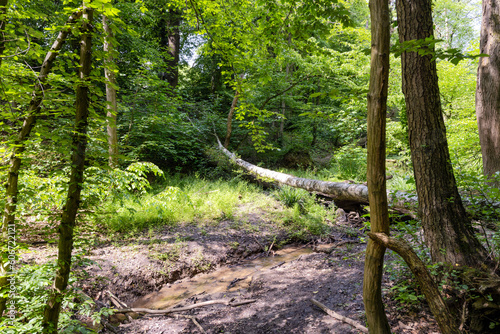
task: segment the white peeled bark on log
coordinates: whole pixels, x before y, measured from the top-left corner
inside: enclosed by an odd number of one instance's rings
[[[232,162],[246,170],[255,176],[258,176],[271,179],[277,182],[293,187],[304,189],[308,191],[326,194],[338,201],[349,201],[368,204],[368,187],[363,184],[351,184],[343,182],[334,182],[296,177],[292,175],[274,171],[256,166],[243,160],[238,158],[235,154],[223,147],[218,138],[219,148]],[[387,191],[389,207],[416,210],[418,203],[418,198],[416,194],[408,193],[401,191]],[[494,202],[483,200],[480,202],[484,206],[496,209],[500,208],[500,202]],[[478,206],[477,199],[473,202],[469,197],[462,195],[462,201],[467,206],[471,206],[475,201]]]
[[[351,184],[343,182],[333,182],[302,178],[287,174],[259,167],[240,159],[233,153],[223,147],[218,138],[217,138],[220,150],[235,164],[241,167],[249,172],[253,175],[271,179],[278,182],[292,187],[304,189],[308,191],[322,193],[330,196],[339,201],[350,201],[368,204],[368,186],[361,184]],[[388,194],[389,205],[402,208],[413,207],[417,205],[417,196],[412,194],[398,191],[390,191]]]

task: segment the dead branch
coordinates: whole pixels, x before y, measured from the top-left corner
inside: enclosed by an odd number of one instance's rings
[[[336,319],[344,322],[350,325],[363,332],[364,333],[369,333],[367,328],[364,326],[351,319],[341,315],[328,308],[323,304],[319,302],[314,299],[310,299],[311,302],[320,308],[326,313],[332,317]]]
[[[230,300],[226,300],[220,299],[222,300],[216,300],[208,301],[187,306],[178,308],[171,308],[163,310],[156,310],[144,308],[129,308],[115,309],[114,311],[117,313],[127,313],[131,312],[153,314],[168,314],[176,312],[180,312],[189,310],[200,307],[218,304],[221,304],[229,306],[234,307],[256,302],[256,300],[254,299],[237,302],[233,302]]]

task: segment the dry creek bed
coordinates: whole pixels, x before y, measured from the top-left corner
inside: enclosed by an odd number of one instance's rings
[[[238,218],[200,227],[193,224],[185,224],[159,231],[153,236],[143,236],[136,239],[95,244],[88,257],[95,263],[82,268],[89,275],[79,282],[79,287],[89,296],[100,303],[109,304],[108,290],[129,306],[136,307],[149,307],[158,305],[159,293],[178,290],[182,286],[193,286],[194,290],[183,299],[174,300],[174,304],[179,307],[212,300],[221,299],[238,301],[252,299],[255,303],[234,307],[223,305],[211,305],[182,312],[183,316],[145,315],[132,319],[120,314],[111,317],[116,333],[145,334],[202,333],[202,329],[207,333],[257,334],[272,333],[362,333],[350,325],[334,319],[312,304],[310,299],[314,298],[336,312],[366,326],[362,298],[362,287],[365,244],[357,238],[332,229],[332,233],[323,239],[316,239],[305,245],[294,244],[300,255],[282,260],[278,258],[273,264],[260,269],[257,274],[234,273],[230,278],[218,278],[222,289],[205,286],[196,290],[196,281],[202,272],[216,273],[223,268],[230,268],[276,254],[276,247],[270,252],[263,251],[272,244],[286,250],[287,244],[295,242],[287,230],[261,217],[266,216],[253,213],[245,216],[245,225],[238,224]],[[395,302],[386,298],[387,313],[393,333],[440,333],[425,304],[418,310],[404,310]],[[41,246],[24,255],[25,262],[36,261],[55,253],[54,247]],[[99,333],[113,333],[109,328],[99,328]],[[383,284],[386,289],[391,285],[386,278]],[[196,318],[198,325],[190,319],[186,315]],[[348,220],[342,224],[354,223]]]

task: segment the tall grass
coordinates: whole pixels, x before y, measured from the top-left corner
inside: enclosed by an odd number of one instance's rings
[[[165,226],[173,226],[180,222],[192,222],[205,223],[217,221],[223,219],[231,219],[238,205],[251,201],[258,201],[260,197],[265,196],[254,186],[236,178],[230,181],[219,180],[215,181],[210,181],[194,176],[176,176],[166,176],[165,182],[154,187],[154,191],[143,195],[128,194],[120,198],[108,202],[101,208],[104,213],[103,225],[111,232],[137,232],[147,228]]]

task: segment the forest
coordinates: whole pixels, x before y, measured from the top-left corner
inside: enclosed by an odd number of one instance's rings
[[[497,333],[500,329],[500,28],[499,0],[142,0],[0,0],[0,163],[2,223],[0,250],[0,332],[5,333],[343,333]]]

